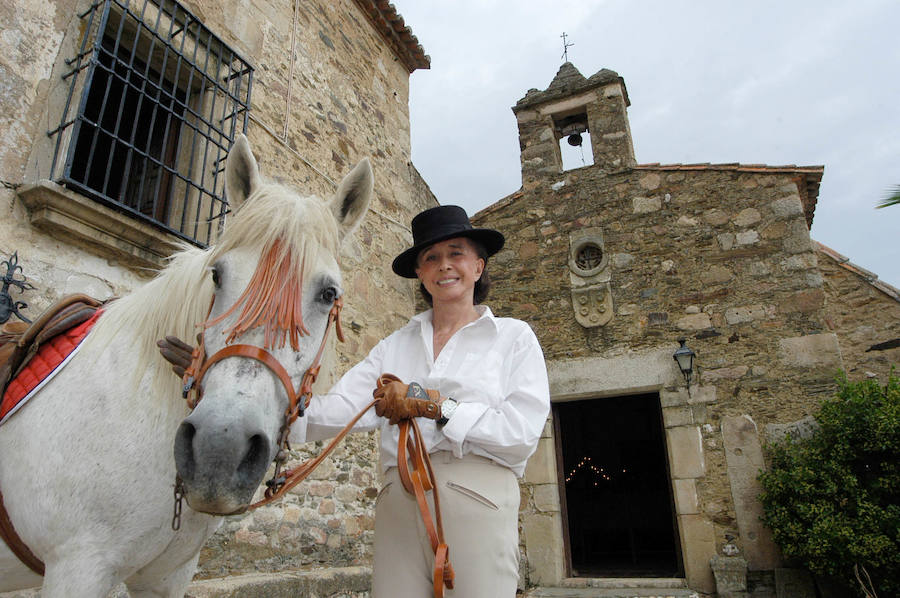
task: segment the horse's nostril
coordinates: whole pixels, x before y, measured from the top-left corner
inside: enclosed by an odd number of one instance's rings
[[[260,470],[264,472],[268,465],[268,443],[264,435],[260,434],[255,434],[250,437],[247,442],[247,450],[237,469],[237,476],[241,481],[246,483],[257,484],[261,475]]]
[[[196,433],[196,429],[194,425],[187,422],[183,422],[177,431],[174,446],[174,454],[177,472],[180,477],[186,481],[193,479],[195,468],[195,460],[193,442],[194,437]]]

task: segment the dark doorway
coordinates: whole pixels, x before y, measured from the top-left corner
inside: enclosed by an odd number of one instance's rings
[[[680,550],[668,469],[659,394],[651,394],[555,403],[553,407],[564,521],[567,528],[567,548],[572,576],[647,577],[676,577],[682,575]]]

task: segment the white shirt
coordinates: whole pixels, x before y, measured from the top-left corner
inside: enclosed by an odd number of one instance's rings
[[[416,315],[404,326],[377,344],[365,359],[349,370],[326,394],[314,396],[304,417],[295,421],[290,440],[297,442],[326,439],[335,436],[352,417],[371,401],[377,378],[384,373],[394,374],[406,383],[416,381],[425,388],[438,390],[442,397],[452,397],[460,404],[442,429],[431,419],[417,418],[428,452],[447,450],[459,457],[469,453],[486,457],[508,467],[522,477],[528,457],[535,451],[550,409],[548,379],[542,351],[530,326],[521,320],[494,317],[489,307],[478,305],[480,317],[460,329],[449,339],[436,360],[433,356],[432,310]],[[383,470],[396,465],[399,431],[371,409],[357,424],[355,431],[381,428],[381,466]]]

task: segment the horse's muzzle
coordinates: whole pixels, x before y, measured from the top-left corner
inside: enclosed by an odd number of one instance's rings
[[[185,499],[193,510],[218,515],[228,515],[241,512],[249,505],[268,468],[271,458],[273,443],[267,435],[256,430],[242,430],[240,425],[225,426],[202,422],[202,418],[194,418],[195,412],[181,424],[177,432],[174,447],[174,455],[177,472],[183,483]]]

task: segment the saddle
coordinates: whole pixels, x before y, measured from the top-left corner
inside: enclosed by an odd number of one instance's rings
[[[88,320],[104,303],[83,294],[72,294],[64,297],[52,305],[34,322],[30,324],[23,322],[8,322],[0,326],[0,396],[14,377],[24,368],[37,352],[42,343]]]
[[[30,361],[43,343],[90,319],[103,303],[83,294],[74,294],[62,298],[45,311],[36,321],[30,324],[22,322],[8,322],[0,326],[0,397],[2,397],[7,385]],[[3,496],[0,492],[0,536],[14,553],[32,570],[40,575],[44,575],[44,564],[21,540],[15,530],[3,504]]]

